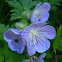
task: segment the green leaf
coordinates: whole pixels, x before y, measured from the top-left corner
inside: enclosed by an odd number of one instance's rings
[[[27,28],[27,20],[26,19],[22,19],[20,22],[16,22],[15,25],[18,30],[23,30],[26,26]]]
[[[51,10],[54,11],[58,9],[58,7],[54,5],[51,5]]]
[[[21,4],[22,4],[24,8],[29,9],[33,6],[37,4],[37,1],[27,0],[19,0]]]
[[[62,62],[62,55],[58,55],[58,62]]]
[[[22,11],[17,9],[13,8],[15,9],[10,10],[10,12],[19,13]]]
[[[5,52],[5,62],[21,62],[27,58],[25,54],[19,54],[15,51],[13,51],[9,49]]]
[[[5,31],[9,29],[9,25],[5,26],[5,25],[0,23],[0,40],[3,40],[3,35]]]
[[[50,0],[51,8],[52,11],[55,11],[59,8],[56,6],[60,6],[59,0]]]
[[[51,56],[50,52],[46,52],[46,57],[48,58],[52,58],[52,54]]]
[[[21,22],[27,25],[27,23],[28,23],[26,18],[24,18],[19,22]]]
[[[5,60],[5,58],[4,53],[7,46],[6,42],[4,40],[3,35],[5,31],[9,29],[9,25],[5,26],[5,25],[0,23],[0,62],[4,62]]]
[[[19,13],[12,13],[11,16],[12,16],[10,20],[10,21],[13,20],[17,19],[22,18],[21,14]]]
[[[11,7],[13,8],[9,11],[12,12],[10,21],[15,19],[24,18],[22,16],[22,12],[23,10],[28,11],[30,11],[27,9],[29,9],[33,6],[37,4],[37,1],[27,0],[28,1],[24,0],[22,0],[16,1],[18,0],[15,0],[11,1],[7,1],[7,2],[10,6]]]
[[[4,62],[4,53],[0,47],[0,62]]]
[[[62,37],[61,37],[58,49],[58,51],[61,51],[62,53]]]
[[[22,10],[22,6],[21,5],[18,1],[14,0],[12,1],[6,1],[10,6],[17,9]]]
[[[50,0],[51,3],[58,3],[60,1],[58,0]]]
[[[12,12],[10,22],[12,20],[21,18],[21,11],[23,10],[22,5],[16,0],[12,0],[14,1],[7,1],[7,2],[12,8],[13,9],[9,11]]]
[[[54,50],[58,48],[60,42],[61,34],[61,24],[57,31],[57,34],[54,40],[53,41],[53,46]]]
[[[59,1],[62,2],[62,0]]]

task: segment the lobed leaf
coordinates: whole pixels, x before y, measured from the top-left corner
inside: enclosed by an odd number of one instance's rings
[[[33,6],[37,4],[37,1],[27,0],[28,1],[24,0],[19,0],[21,4],[22,4],[24,8],[29,9]]]
[[[10,20],[10,21],[16,19],[22,18],[21,14],[19,13],[12,13],[11,16],[12,16]]]
[[[10,6],[17,9],[22,10],[22,6],[21,5],[17,0],[12,0],[14,1],[6,1]]]

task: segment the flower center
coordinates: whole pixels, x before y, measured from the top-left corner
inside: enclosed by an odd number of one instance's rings
[[[36,11],[35,9],[34,14],[36,14],[37,16],[38,12],[37,9]]]
[[[14,43],[19,43],[19,40],[22,38],[19,37],[14,40],[16,42]]]
[[[32,38],[32,45],[36,45],[35,44],[37,45],[38,43],[37,34],[38,33],[34,30],[29,31],[31,32]]]
[[[35,30],[31,30],[31,32],[30,30],[31,34],[35,35],[33,34],[35,34]]]
[[[20,39],[15,39],[15,42],[19,42]]]

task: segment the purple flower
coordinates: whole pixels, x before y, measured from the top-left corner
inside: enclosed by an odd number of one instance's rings
[[[38,58],[35,56],[33,56],[36,61],[37,59],[37,62],[44,62],[43,58],[45,58],[46,54],[47,53],[45,53],[41,54]],[[35,60],[34,62],[36,62]]]
[[[43,54],[38,57],[38,58],[35,56],[31,56],[31,59],[27,59],[24,61],[21,62],[44,62],[43,58],[46,56],[46,53],[43,53]]]
[[[44,62],[43,58],[46,56],[46,53],[44,53],[38,57],[37,60],[39,62]]]
[[[8,29],[4,34],[4,38],[8,43],[9,48],[13,51],[17,51],[17,53],[22,54],[25,46],[25,40],[23,38],[23,42],[20,34],[20,31],[12,28]]]
[[[48,25],[45,24],[47,23],[41,22],[43,23],[39,22],[38,23],[32,24],[25,28],[22,32],[22,36],[27,42],[27,50],[29,55],[32,55],[36,53],[37,50],[38,53],[42,53],[46,51],[50,48],[50,41],[47,39],[54,39],[56,35],[56,31],[55,30],[52,26]]]
[[[48,20],[49,17],[49,14],[48,11],[50,10],[51,7],[50,7],[50,4],[46,2],[42,4],[42,2],[38,3],[34,9],[34,11],[32,12],[31,18],[30,18],[31,22],[34,22],[35,23],[35,22],[38,22],[40,20],[41,22],[44,22]],[[42,4],[42,5],[41,4]]]

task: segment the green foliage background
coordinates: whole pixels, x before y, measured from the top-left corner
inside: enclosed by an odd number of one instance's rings
[[[54,62],[54,58],[55,52],[55,50],[57,54],[56,54],[58,58],[58,62],[62,62],[62,0],[0,0],[0,62],[21,62],[27,59],[29,57],[26,57],[27,51],[26,46],[25,49],[23,53],[24,54],[19,54],[16,52],[10,50],[8,46],[8,43],[4,40],[3,36],[4,32],[10,28],[16,28],[14,23],[17,22],[21,22],[26,23],[24,22],[28,23],[28,26],[31,22],[28,20],[27,19],[27,18],[22,16],[21,14],[26,10],[27,11],[33,10],[37,3],[40,2],[44,3],[45,2],[49,2],[51,5],[51,10],[49,11],[50,15],[49,19],[48,19],[47,23],[53,26],[54,27],[55,27],[57,34],[56,33],[56,38],[52,40],[50,40],[51,42],[51,47],[48,51],[44,52],[46,53],[46,57],[44,58],[45,62]],[[37,57],[41,55],[42,54],[36,53],[35,56],[37,56]]]

